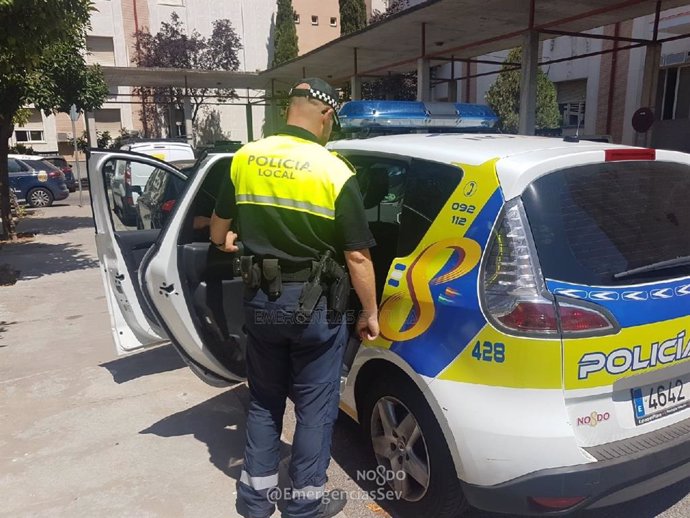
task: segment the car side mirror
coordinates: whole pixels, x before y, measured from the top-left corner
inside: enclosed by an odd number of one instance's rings
[[[137,193],[138,195],[142,195],[142,190],[141,186],[136,186],[136,185],[131,187],[131,191],[134,193]]]

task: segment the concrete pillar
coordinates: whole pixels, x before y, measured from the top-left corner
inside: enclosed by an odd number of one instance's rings
[[[187,141],[193,144],[194,140],[192,118],[192,105],[190,97],[185,97],[183,103],[183,107],[185,122],[185,132]]]
[[[428,59],[424,58],[419,58],[417,61],[417,101],[429,101],[431,93],[430,82],[430,63]]]
[[[361,78],[358,76],[352,76],[350,81],[351,93],[351,100],[361,100],[362,96],[361,95]]]
[[[539,34],[535,31],[528,31],[523,35],[520,97],[519,128],[519,134],[528,135],[534,135],[536,122],[536,98],[537,76],[539,53]]]
[[[448,87],[448,101],[451,102],[458,102],[458,80],[452,80],[447,83]]]
[[[640,102],[640,107],[651,108],[654,112],[656,109],[656,100],[658,88],[658,79],[662,46],[659,42],[646,47],[646,51],[642,83],[642,92]],[[650,147],[653,129],[642,134],[637,133],[635,139],[637,145]],[[655,113],[657,120],[661,118],[661,114]]]
[[[85,112],[85,124],[87,129],[88,141],[88,147],[97,147],[97,136],[96,129],[95,112]],[[117,135],[112,135],[114,139]]]
[[[249,102],[245,105],[246,111],[247,136],[247,142],[251,142],[254,140],[253,129],[253,106]]]

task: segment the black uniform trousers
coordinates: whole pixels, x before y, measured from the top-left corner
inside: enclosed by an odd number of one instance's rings
[[[245,324],[248,333],[247,354],[248,379],[251,398],[247,422],[247,440],[243,469],[238,486],[238,497],[252,516],[262,518],[273,514],[277,500],[284,500],[283,516],[293,518],[311,518],[315,516],[323,495],[330,455],[332,431],[338,412],[340,375],[347,334],[345,319],[327,311],[325,296],[321,298],[310,320],[306,323],[296,312],[303,283],[283,283],[282,295],[272,302],[262,290],[246,289],[244,302]],[[280,456],[280,439],[287,396],[294,401],[296,416],[296,426],[289,469],[292,487],[283,492],[277,487]]]

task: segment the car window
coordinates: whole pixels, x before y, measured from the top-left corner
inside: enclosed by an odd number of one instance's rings
[[[164,227],[173,211],[179,197],[184,190],[185,179],[177,176],[165,169],[133,160],[116,159],[106,163],[103,170],[104,180],[107,190],[107,195],[113,227],[117,231],[143,230],[160,229]],[[167,188],[173,182],[182,187],[171,191]]]
[[[51,170],[58,169],[54,165],[47,162],[43,160],[23,160],[24,163],[34,170]]]
[[[10,173],[17,173],[22,171],[27,169],[23,167],[21,163],[14,159],[8,159],[8,169]]]
[[[401,208],[400,221],[402,228],[398,248],[398,256],[405,256],[412,253],[462,180],[463,172],[459,167],[414,158],[406,179],[404,191],[404,201]]]
[[[398,225],[399,215],[402,209],[403,195],[406,175],[409,166],[407,161],[393,157],[352,155],[348,154],[347,159],[355,167],[358,183],[361,191],[367,218],[370,223],[386,223]]]
[[[614,277],[619,273],[673,259],[690,256],[690,213],[686,208],[686,201],[690,195],[690,166],[664,162],[631,161],[595,164],[560,170],[539,178],[522,195],[523,200],[534,238],[543,273],[547,278],[580,284],[601,286],[626,285],[670,278],[690,274],[690,266],[657,270],[641,276]]]

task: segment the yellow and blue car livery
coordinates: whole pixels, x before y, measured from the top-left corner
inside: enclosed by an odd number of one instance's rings
[[[380,305],[380,337],[360,349],[344,384],[341,407],[357,419],[357,376],[371,360],[385,360],[404,372],[420,389],[443,431],[468,502],[481,509],[518,514],[560,514],[635,498],[656,489],[660,480],[675,481],[690,476],[690,412],[682,402],[667,412],[650,412],[649,390],[690,381],[690,277],[648,283],[599,287],[541,278],[544,300],[558,308],[569,308],[575,320],[588,312],[600,314],[611,326],[594,333],[520,333],[509,330],[488,314],[481,290],[489,254],[508,206],[518,204],[522,195],[538,179],[562,169],[616,161],[649,159],[635,148],[592,142],[565,142],[558,139],[504,135],[420,135],[412,134],[333,142],[332,147],[348,156],[364,153],[419,158],[456,166],[462,179],[412,254],[392,260]],[[690,155],[657,150],[652,160],[682,164],[690,175]],[[538,257],[532,252],[538,275]],[[677,387],[670,397],[680,398]],[[529,220],[522,217],[529,234]]]

